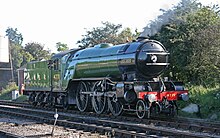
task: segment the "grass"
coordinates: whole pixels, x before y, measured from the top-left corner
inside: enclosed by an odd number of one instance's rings
[[[202,86],[192,86],[188,88],[190,95],[190,101],[188,102],[180,102],[180,108],[182,108],[186,106],[187,104],[191,103],[198,104],[200,107],[200,114],[192,114],[180,112],[180,115],[190,117],[198,117],[198,116],[202,118],[209,118],[214,114],[216,114],[218,118],[216,119],[220,120],[220,88],[219,86],[212,88],[205,88]]]
[[[10,82],[10,84],[9,82],[7,86],[6,84],[6,87],[1,91],[0,92],[0,100],[12,100],[12,91],[14,90],[18,90],[18,87],[15,82]],[[27,100],[27,97],[23,95],[20,96],[16,99],[12,101],[15,101],[22,102]]]
[[[27,96],[26,95],[22,95],[20,96],[16,99],[12,101],[21,102],[27,101]]]
[[[18,88],[18,87],[15,82],[9,82],[7,86],[6,84],[6,87],[1,90],[3,91],[0,91],[0,99],[3,100],[11,100],[12,98],[12,94],[10,93],[14,90],[17,90]]]

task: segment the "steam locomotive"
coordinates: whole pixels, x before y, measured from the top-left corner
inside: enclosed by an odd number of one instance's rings
[[[50,106],[58,105],[67,108],[71,105],[75,105],[82,112],[92,110],[98,114],[107,113],[111,112],[112,115],[119,116],[124,111],[135,112],[139,118],[149,117],[163,113],[170,115],[176,115],[178,107],[176,102],[179,100],[187,101],[189,98],[187,90],[184,90],[183,83],[160,79],[160,76],[169,64],[168,59],[169,54],[161,43],[157,41],[139,37],[137,40],[123,44],[113,46],[110,44],[99,44],[89,48],[81,49],[74,49],[56,54],[49,61],[35,61],[28,63],[25,72],[25,85],[24,94],[28,96],[31,103],[35,105]]]

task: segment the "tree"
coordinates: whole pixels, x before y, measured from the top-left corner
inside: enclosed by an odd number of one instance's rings
[[[201,3],[198,3],[197,0],[182,0],[178,5],[168,10],[159,9],[163,12],[163,14],[158,16],[155,20],[152,20],[145,28],[144,26],[144,30],[141,34],[141,35],[146,36],[153,36],[158,32],[159,32],[162,26],[168,24],[172,23],[173,24],[179,24],[186,21],[186,18],[189,13],[192,13],[197,11],[201,7]]]
[[[165,25],[162,26],[160,31],[155,35],[152,38],[156,39],[162,42],[166,47],[170,53],[170,61],[171,65],[168,71],[171,78],[178,80],[182,80],[186,82],[192,82],[193,84],[197,84],[206,86],[211,85],[219,81],[219,75],[215,74],[219,72],[219,67],[214,64],[220,63],[217,61],[213,62],[213,59],[219,59],[218,57],[220,49],[218,44],[219,40],[219,35],[216,26],[219,26],[220,17],[216,11],[216,10],[210,7],[206,7],[198,7],[196,11],[193,11],[186,14],[182,14],[182,16],[178,19],[184,19],[179,22],[175,22],[171,21]],[[206,79],[211,77],[207,77],[211,75],[213,79]],[[210,40],[213,41],[215,45],[211,44]],[[207,52],[213,49],[211,53]],[[206,33],[211,36],[205,35]],[[179,12],[178,15],[181,15]]]
[[[16,45],[21,45],[23,41],[23,37],[21,33],[19,33],[17,28],[14,29],[10,27],[8,27],[8,29],[6,31],[6,37],[7,35],[11,43],[14,43]]]
[[[203,86],[207,86],[211,85],[214,86],[219,84],[220,78],[220,20],[217,24],[208,26],[204,29],[197,31],[195,37],[193,37],[192,41],[194,42],[192,46],[193,55],[191,56],[191,60],[188,66],[194,79],[192,80],[196,80],[198,84],[202,84]]]
[[[14,29],[9,27],[8,28],[6,31],[6,36],[8,36],[9,40],[9,50],[11,57],[10,55],[11,61],[9,62],[12,62],[13,74],[12,79],[15,79],[15,80],[11,80],[14,81],[16,80],[17,77],[17,72],[16,72],[19,67],[20,67],[22,60],[23,55],[21,54],[22,48],[21,43],[22,45],[23,39],[23,37],[21,33],[19,33],[17,28]]]
[[[48,50],[44,50],[44,46],[42,46],[42,45],[38,43],[32,42],[33,43],[29,43],[25,44],[24,51],[29,53],[33,58],[33,60],[39,61],[44,59],[46,60],[50,58],[50,51]]]
[[[121,23],[116,25],[109,22],[102,22],[103,27],[98,27],[94,28],[91,30],[86,31],[87,34],[82,36],[84,37],[77,43],[82,44],[78,47],[89,47],[93,46],[97,44],[104,43],[111,43],[115,45],[118,44],[122,43],[126,43],[129,38],[131,40],[138,35],[137,29],[135,34],[132,33],[130,28],[127,28],[123,29],[120,33],[120,30],[122,27]]]
[[[117,38],[116,38],[118,43],[120,44],[121,43],[126,43],[124,42],[129,41],[136,40],[140,34],[140,32],[138,32],[136,28],[135,33],[134,35],[131,30],[131,29],[127,27],[128,28],[124,28],[117,36]]]
[[[214,54],[209,53],[210,49],[212,49],[212,46],[205,45],[203,44],[211,43],[208,41],[212,40],[212,36],[216,37],[215,38],[219,37],[218,34],[214,30],[212,35],[211,33],[210,40],[209,39],[205,39],[205,35],[200,33],[205,32],[207,31],[204,31],[212,26],[215,27],[220,20],[220,16],[215,12],[215,10],[209,7],[202,7],[196,12],[195,12],[188,14],[186,22],[179,25],[179,37],[183,38],[182,48],[183,50],[182,54],[179,54],[185,59],[185,63],[184,70],[182,70],[182,72],[186,72],[188,73],[184,73],[188,82],[193,82],[191,83],[207,86],[217,82],[214,82],[216,75],[212,80],[214,81],[205,81],[210,74],[214,71],[214,72],[218,70],[210,70],[210,66],[212,68],[213,64],[214,63],[210,62],[210,58],[217,58],[216,55],[217,55],[216,51],[212,51],[213,53]],[[203,41],[201,42],[202,38],[208,42]],[[215,50],[219,51],[219,45],[217,50],[215,47]]]
[[[79,46],[81,47],[90,47],[100,43],[110,43],[114,44],[118,42],[115,42],[116,34],[122,26],[123,25],[117,24],[119,25],[115,25],[109,22],[102,22],[102,25],[105,27],[98,27],[94,28],[90,31],[86,31],[87,34],[85,35],[83,35],[83,39],[77,42],[82,44]]]
[[[16,71],[21,65],[23,57],[22,51],[22,47],[18,45],[12,44],[11,45],[11,53],[12,57],[11,55],[12,58],[13,68],[16,75]]]
[[[60,42],[58,42],[57,41],[56,46],[58,52],[64,51],[69,49],[69,47],[67,46],[68,45]]]
[[[22,49],[21,53],[23,56],[22,62],[21,65],[22,66],[33,60],[34,60],[33,56],[28,52],[23,49]]]

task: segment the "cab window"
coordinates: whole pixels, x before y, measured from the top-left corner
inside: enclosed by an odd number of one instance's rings
[[[56,59],[54,62],[54,70],[59,70],[59,59]]]
[[[63,56],[61,59],[62,64],[65,64],[67,61],[70,55],[71,54],[66,54],[68,55]]]

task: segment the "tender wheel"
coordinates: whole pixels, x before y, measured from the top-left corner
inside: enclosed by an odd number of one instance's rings
[[[37,106],[37,99],[36,101],[37,94],[33,93],[31,93],[31,95],[29,97],[29,103],[33,105],[33,106]]]
[[[35,95],[36,97],[35,93],[31,93],[29,96],[28,102],[31,104],[33,104],[33,103],[35,100]]]
[[[85,83],[84,82],[80,82],[78,85],[76,92],[76,100],[77,108],[82,112],[86,111],[88,106],[89,99],[89,95],[88,94],[84,94],[83,92],[87,92],[88,90],[88,89]]]
[[[101,81],[97,81],[99,82],[96,82],[93,88],[94,94],[93,92],[92,103],[93,108],[97,114],[99,114],[103,113],[106,109],[106,107],[107,103],[106,98],[104,94],[104,92],[102,92],[102,88],[101,86],[102,82]]]
[[[147,103],[142,100],[138,100],[136,106],[136,113],[138,117],[138,118],[142,119],[146,117],[149,118],[149,110],[147,104]]]
[[[45,99],[45,94],[44,93],[40,93],[37,98],[37,102],[38,102],[40,106],[44,107],[45,106],[44,97]]]
[[[123,110],[123,106],[120,100],[117,99],[116,96],[112,96],[114,97],[110,97],[108,98],[108,102],[109,108],[111,112],[114,116],[118,116],[122,114]]]
[[[49,107],[54,107],[55,103],[55,98],[51,96],[53,95],[48,94],[46,96],[46,106]]]

